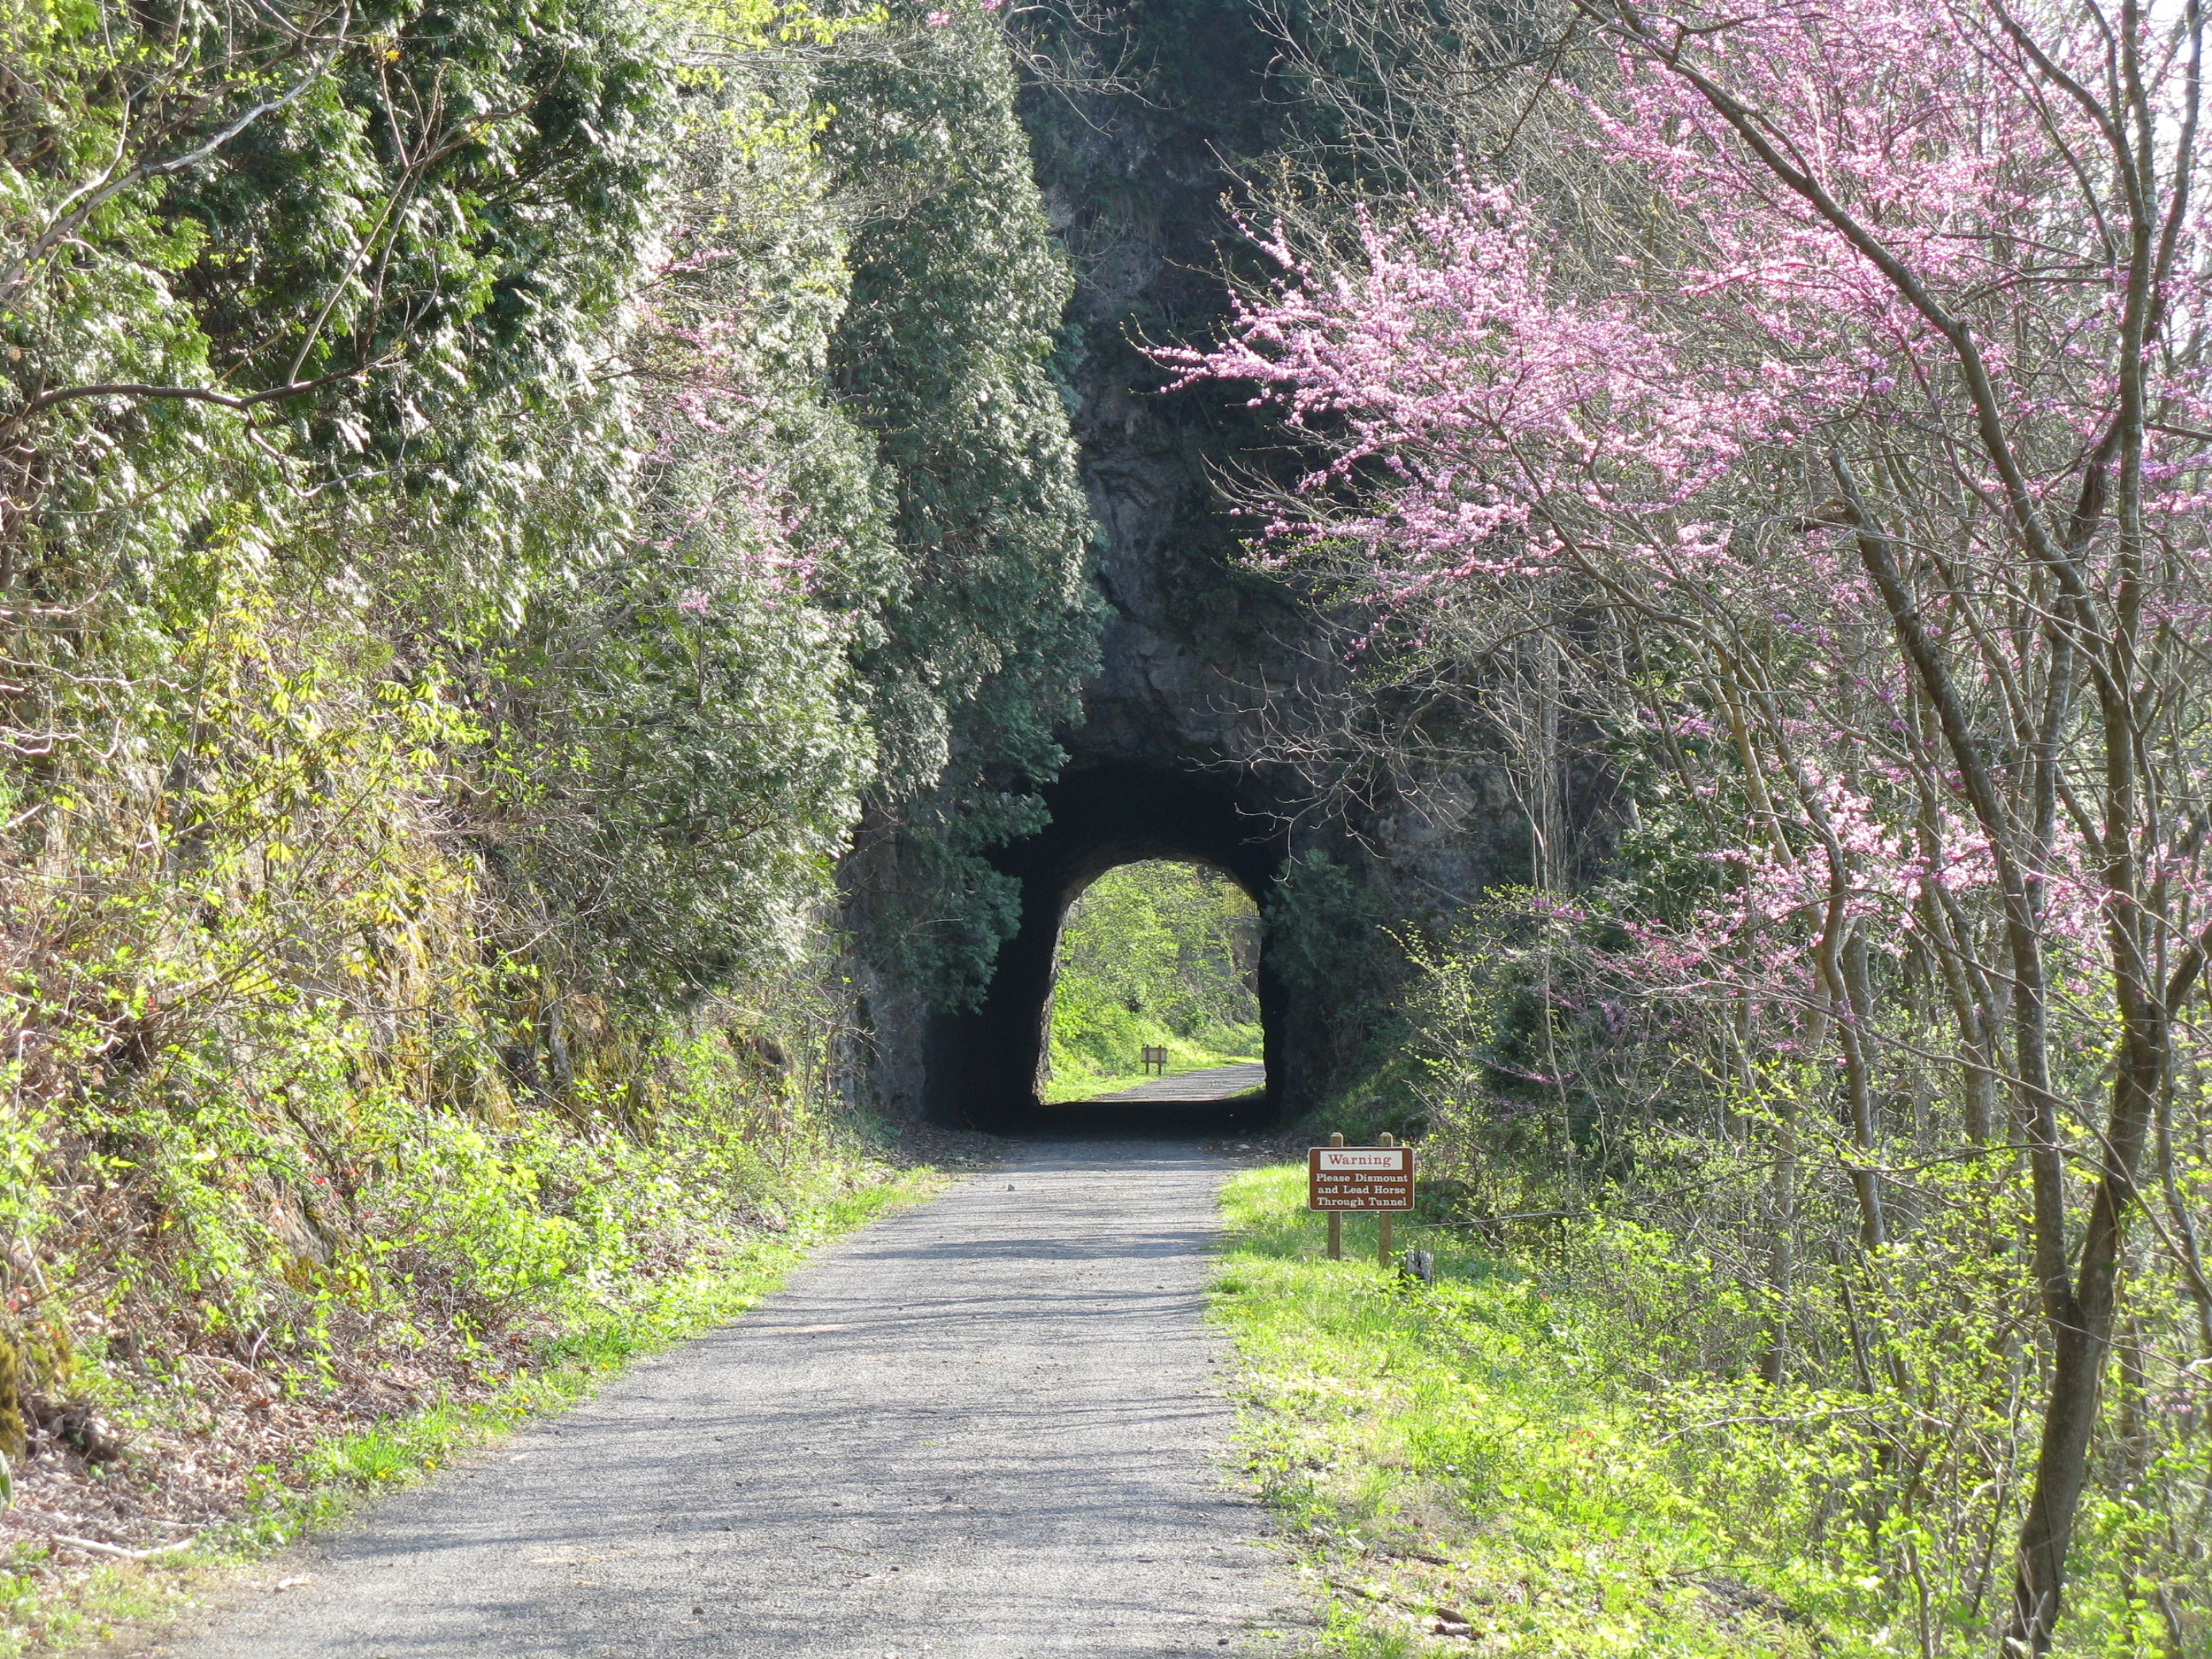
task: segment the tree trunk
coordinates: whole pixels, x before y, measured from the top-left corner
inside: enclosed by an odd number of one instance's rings
[[[2128,1020],[2124,1034],[2106,1142],[2107,1159],[2085,1234],[2077,1280],[2059,1307],[2047,1313],[2055,1344],[2053,1378],[2037,1458],[2035,1483],[2017,1548],[2012,1608],[2003,1649],[2008,1656],[2047,1655],[2062,1606],[2065,1568],[2079,1500],[2085,1486],[2103,1375],[2112,1351],[2128,1212],[2136,1200],[2136,1173],[2168,1060],[2165,1023],[2155,1009],[2143,1008]]]

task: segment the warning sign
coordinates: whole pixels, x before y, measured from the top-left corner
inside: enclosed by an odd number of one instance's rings
[[[1413,1207],[1413,1150],[1408,1146],[1383,1147],[1313,1147],[1309,1150],[1310,1211],[1410,1212]]]

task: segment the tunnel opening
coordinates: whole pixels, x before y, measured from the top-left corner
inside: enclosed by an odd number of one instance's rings
[[[926,1102],[936,1121],[1004,1133],[1199,1135],[1261,1128],[1276,1118],[1286,1090],[1283,994],[1262,932],[1252,973],[1261,1034],[1261,1087],[1237,1097],[1200,1103],[1139,1100],[1047,1104],[1039,1081],[1047,1069],[1056,956],[1068,907],[1101,877],[1118,866],[1161,860],[1201,866],[1228,878],[1263,912],[1281,872],[1285,851],[1280,819],[1242,800],[1233,783],[1219,776],[1129,765],[1101,765],[1064,778],[1044,793],[1051,820],[1042,832],[1000,849],[993,860],[1021,885],[1018,927],[1000,950],[989,988],[977,1010],[933,1021],[926,1056]]]
[[[1264,1092],[1263,1042],[1255,985],[1261,922],[1255,903],[1232,875],[1200,863],[1149,859],[1114,866],[1079,893],[1063,912],[1056,952],[1037,1091],[1048,1116],[1055,1108],[1088,1103],[1212,1103]]]

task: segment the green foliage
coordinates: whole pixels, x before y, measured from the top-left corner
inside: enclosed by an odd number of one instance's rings
[[[555,931],[565,978],[644,1007],[671,1007],[793,957],[823,902],[875,760],[868,687],[853,666],[896,578],[886,520],[887,474],[827,387],[827,350],[846,300],[845,238],[826,171],[787,129],[806,108],[802,91],[722,84],[693,93],[666,206],[671,246],[639,305],[641,324],[626,341],[633,379],[627,422],[643,451],[630,533],[620,559],[572,565],[540,586],[517,629],[484,663],[483,704],[496,727],[497,834],[507,871],[528,884],[532,927]]]
[[[1341,992],[1351,978],[1364,978],[1371,973],[1383,911],[1379,897],[1359,883],[1351,868],[1324,854],[1308,852],[1290,859],[1270,899],[1267,919],[1271,960],[1287,983],[1304,991]]]
[[[1402,946],[1389,929],[1389,902],[1370,872],[1320,849],[1308,849],[1288,859],[1268,899],[1263,921],[1271,969],[1298,999],[1310,1028],[1302,1036],[1304,1052],[1334,1079],[1346,1079],[1329,1130],[1404,1131],[1417,1126],[1394,1072],[1404,1028]]]
[[[1801,1566],[1836,1589],[1849,1628],[1873,1650],[1965,1656],[1987,1651],[2004,1599],[2020,1490],[2009,1474],[2032,1445],[2037,1296],[2026,1252],[1990,1243],[2020,1237],[2032,1200],[2026,1171],[2006,1148],[1929,1157],[1893,1173],[1892,1203],[1911,1221],[1877,1252],[1850,1248],[1859,1221],[1852,1188],[1833,1170],[1832,1071],[1817,1058],[1779,1048],[1722,1071],[1692,1065],[1679,1008],[1639,996],[1620,969],[1624,905],[1642,885],[1565,905],[1537,894],[1499,892],[1447,943],[1414,951],[1407,1042],[1388,1070],[1418,1108],[1425,1218],[1486,1241],[1492,1257],[1546,1287],[1548,1325],[1577,1370],[1682,1455],[1668,1477],[1705,1514],[1723,1521],[1732,1559]],[[2132,1288],[2137,1311],[2108,1378],[2088,1517],[2075,1540],[2061,1654],[2153,1655],[2189,1651],[2191,1607],[2205,1589],[2186,1516],[2212,1479],[2197,1425],[2197,1392],[2160,1360],[2195,1337],[2177,1267],[2147,1253]],[[1899,1139],[1936,1109],[1899,1090]]]
[[[398,486],[417,525],[444,524],[441,622],[477,626],[516,602],[523,576],[550,549],[531,546],[531,494],[547,482],[537,429],[588,388],[588,343],[633,283],[667,125],[665,83],[639,12],[620,1],[259,8],[214,0],[154,14],[106,6],[12,9],[1,46],[13,84],[36,90],[9,110],[0,193],[32,230],[20,262],[0,271],[10,346],[0,428],[69,468],[22,460],[25,506],[11,538],[9,569],[53,602],[105,592],[99,624],[161,623],[174,560],[244,539],[251,556],[300,556],[296,491],[380,498]],[[240,416],[188,400],[194,392],[271,399]],[[118,382],[155,387],[148,395],[99,394]]]
[[[582,0],[374,0],[366,8],[198,0],[148,9],[89,1],[0,14],[0,209],[24,234],[0,255],[1,878],[7,905],[0,1279],[14,1309],[89,1357],[75,1378],[21,1365],[0,1399],[83,1388],[137,1420],[188,1419],[190,1362],[213,1351],[305,1397],[416,1346],[476,1361],[518,1322],[578,1322],[703,1273],[825,1197],[793,1173],[810,1162],[868,1181],[838,1109],[851,1050],[828,907],[866,794],[916,825],[915,901],[971,975],[996,947],[1006,897],[978,854],[1030,814],[1091,647],[1082,499],[1043,353],[1065,293],[1010,116],[1011,70],[980,16],[948,33],[787,7]]]
[[[1909,1650],[1857,1627],[1867,1598],[1847,1567],[1779,1547],[1769,1505],[1786,1505],[1818,1480],[1817,1454],[1729,1472],[1727,1491],[1652,1402],[1609,1380],[1632,1334],[1612,1324],[1608,1308],[1577,1300],[1571,1274],[1537,1277],[1500,1266],[1449,1232],[1399,1234],[1436,1255],[1441,1274],[1432,1289],[1379,1274],[1364,1224],[1347,1225],[1345,1262],[1321,1260],[1321,1219],[1302,1211],[1304,1170],[1279,1168],[1240,1174],[1224,1194],[1232,1236],[1212,1291],[1216,1312],[1237,1342],[1247,1455],[1268,1501],[1336,1593],[1328,1608],[1324,1650],[1352,1656],[1464,1650],[1458,1639],[1425,1639],[1443,1612],[1459,1615],[1484,1653],[1512,1656],[1868,1655]]]

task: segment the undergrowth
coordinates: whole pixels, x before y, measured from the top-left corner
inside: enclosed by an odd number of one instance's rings
[[[1355,1659],[1401,1659],[1431,1653],[1537,1656],[1845,1656],[1909,1650],[1901,1632],[1863,1637],[1863,1589],[1826,1565],[1768,1549],[1750,1511],[1717,1499],[1659,1413],[1609,1382],[1601,1319],[1563,1288],[1486,1257],[1456,1234],[1401,1228],[1401,1242],[1432,1252],[1438,1273],[1432,1286],[1377,1271],[1371,1221],[1348,1218],[1343,1261],[1322,1259],[1322,1220],[1304,1211],[1304,1170],[1279,1167],[1243,1172],[1224,1192],[1230,1236],[1213,1288],[1214,1309],[1238,1346],[1245,1447],[1253,1473],[1324,1596],[1322,1650]]]

